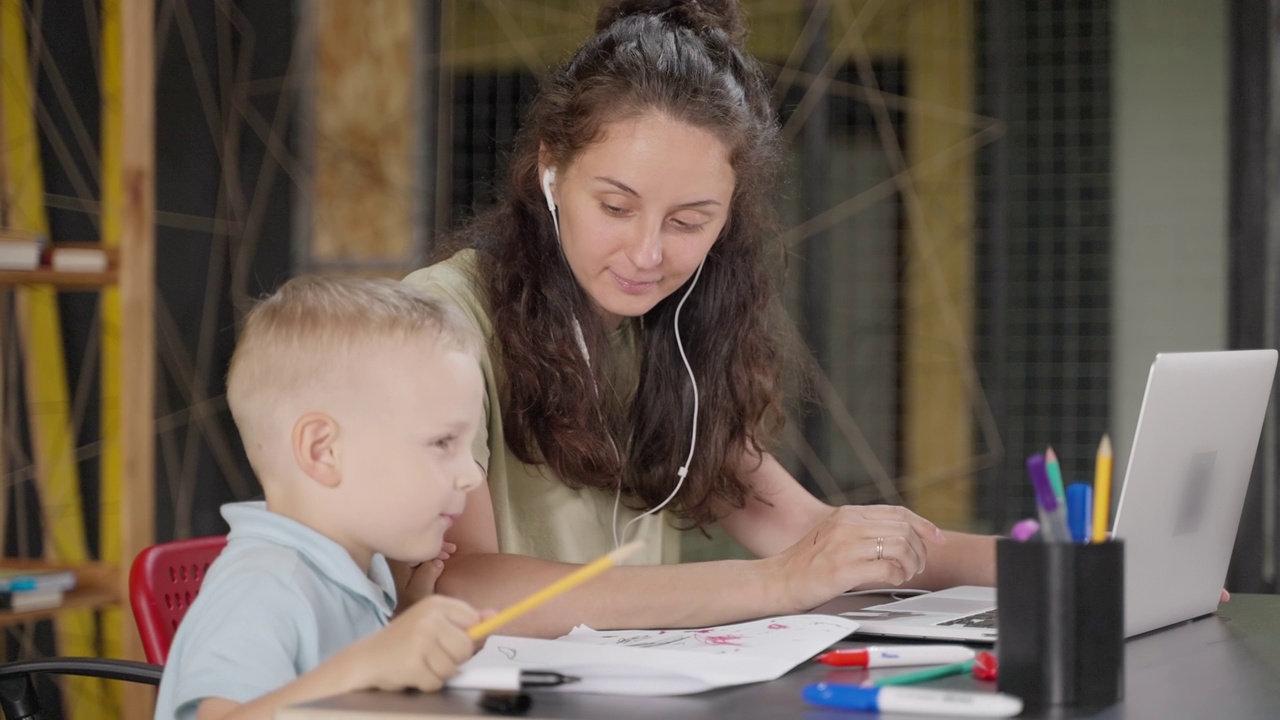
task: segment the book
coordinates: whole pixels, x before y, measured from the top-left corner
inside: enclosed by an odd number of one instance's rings
[[[0,230],[0,270],[34,270],[39,267],[41,251],[43,243],[40,235],[5,228]]]
[[[839,616],[812,614],[776,617],[731,625],[698,629],[599,631],[582,626],[555,640],[493,635],[476,655],[460,667],[458,675],[449,682],[467,685],[468,675],[482,673],[491,668],[511,668],[558,672],[580,678],[577,682],[557,686],[547,691],[628,695],[677,695],[695,693],[717,688],[776,679],[854,632],[859,623]]]
[[[32,590],[8,591],[0,592],[0,610],[20,611],[42,609],[60,606],[65,596],[63,590],[37,589]]]
[[[44,261],[52,270],[62,272],[77,272],[106,273],[113,263],[113,249],[105,247],[97,243],[53,243],[44,253]]]
[[[46,570],[16,567],[0,567],[0,592],[12,592],[38,590],[50,591],[55,590],[64,592],[73,589],[76,583],[75,571],[68,569],[50,569]]]

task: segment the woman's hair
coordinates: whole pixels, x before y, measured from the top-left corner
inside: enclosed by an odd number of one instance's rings
[[[786,337],[765,245],[778,237],[770,191],[778,177],[781,155],[777,124],[760,67],[742,48],[743,26],[736,0],[615,0],[599,11],[597,33],[546,79],[527,110],[511,161],[510,183],[497,206],[478,217],[442,249],[449,253],[464,245],[477,248],[501,357],[505,438],[513,453],[525,463],[547,463],[569,487],[615,488],[621,474],[632,506],[655,507],[671,493],[687,453],[693,428],[693,392],[677,349],[672,320],[685,287],[678,289],[642,317],[639,331],[640,381],[630,405],[605,390],[611,367],[608,341],[600,319],[565,261],[538,181],[540,147],[560,169],[568,167],[585,147],[602,139],[606,124],[655,114],[705,130],[721,140],[729,151],[736,182],[726,224],[706,259],[699,281],[680,312],[681,339],[698,382],[700,401],[696,448],[685,485],[669,507],[696,527],[715,521],[714,499],[741,508],[750,490],[739,478],[744,452],[757,457],[785,419],[779,374]],[[592,362],[585,360],[575,338],[575,319],[580,323]]]

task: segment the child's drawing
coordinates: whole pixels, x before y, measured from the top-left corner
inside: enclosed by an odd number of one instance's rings
[[[809,643],[815,634],[828,635],[832,626],[840,623],[834,619],[816,615],[790,617],[784,622],[772,619],[704,629],[674,630],[597,631],[580,626],[561,640],[591,644],[643,648],[657,648],[705,653],[761,655],[781,651],[788,647]]]

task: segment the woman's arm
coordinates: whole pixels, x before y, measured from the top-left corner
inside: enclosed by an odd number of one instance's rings
[[[579,623],[599,629],[634,629],[658,627],[697,627],[753,618],[770,612],[777,602],[768,596],[765,572],[758,561],[725,561],[671,566],[618,566],[515,620],[501,630],[505,634],[553,637],[565,634]],[[465,510],[446,537],[458,547],[437,583],[439,593],[465,600],[474,607],[502,609],[574,570],[574,565],[499,553],[490,494],[485,484],[469,493]]]
[[[756,516],[730,514],[728,524],[750,542],[753,552],[773,551],[759,560],[731,560],[689,564],[615,568],[512,622],[504,632],[521,635],[558,636],[580,623],[599,629],[706,626],[808,610],[849,588],[877,584],[900,585],[916,575],[926,551],[919,536],[938,533],[932,525],[904,509],[887,507],[832,509],[813,499],[786,476],[804,498],[782,482],[769,514],[753,507]],[[481,608],[503,608],[572,571],[572,565],[499,553],[491,499],[485,485],[469,493],[466,509],[447,536],[458,548],[439,579],[438,590]],[[785,537],[807,521],[812,527],[788,548]],[[877,538],[882,538],[881,558],[877,558]]]
[[[768,557],[784,552],[833,513],[833,508],[815,497],[801,486],[773,456],[766,454],[758,465],[752,460],[744,469],[743,476],[764,500],[751,497],[742,509],[722,508],[720,525],[750,552],[758,557]],[[995,585],[995,543],[993,537],[945,531],[945,543],[927,536],[923,537],[927,554],[922,572],[905,584],[925,589],[941,589],[958,585]]]

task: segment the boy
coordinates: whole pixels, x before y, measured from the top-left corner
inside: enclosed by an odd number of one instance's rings
[[[222,511],[231,528],[226,548],[214,564],[173,642],[159,691],[156,718],[212,720],[271,717],[278,707],[365,688],[436,690],[475,649],[464,629],[480,621],[479,613],[461,601],[432,595],[391,619],[397,597],[387,559],[423,565],[413,583],[431,583],[439,573],[444,532],[463,510],[465,493],[483,481],[469,449],[481,418],[484,386],[478,362],[480,337],[455,308],[410,286],[389,280],[306,277],[291,280],[248,314],[228,372],[227,399],[251,464],[261,482],[266,501],[225,505]]]

